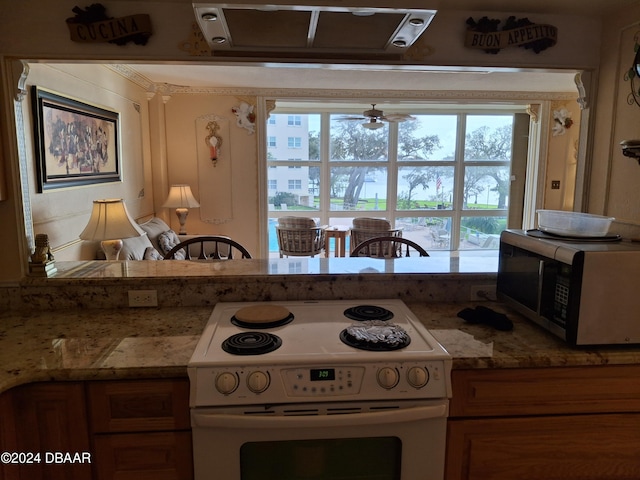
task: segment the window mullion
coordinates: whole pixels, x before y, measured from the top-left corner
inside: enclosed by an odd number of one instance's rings
[[[458,115],[458,121],[456,133],[456,141],[454,191],[455,199],[452,211],[452,227],[450,233],[451,236],[450,249],[457,250],[460,242],[460,232],[463,208],[464,194],[465,162],[464,164],[465,152],[466,122],[466,114],[462,113]]]
[[[396,221],[397,201],[398,169],[398,141],[399,137],[398,132],[398,123],[392,122],[389,124],[388,151],[387,174],[387,211],[388,219],[394,226]]]
[[[321,115],[320,142],[320,177],[321,181],[320,190],[320,225],[328,225],[330,220],[329,217],[331,213],[330,202],[330,140],[330,114],[324,111]]]

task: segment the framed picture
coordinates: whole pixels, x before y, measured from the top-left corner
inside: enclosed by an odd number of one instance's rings
[[[62,95],[33,86],[32,91],[32,101],[35,145],[36,149],[36,168],[38,180],[38,193],[50,189],[100,183],[121,181],[121,173],[119,151],[119,113],[68,98]]]

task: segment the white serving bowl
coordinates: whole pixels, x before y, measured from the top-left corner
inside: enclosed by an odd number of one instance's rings
[[[539,230],[557,235],[577,237],[601,237],[606,236],[612,223],[616,219],[613,217],[608,217],[584,213],[550,210],[538,210],[538,226]]]

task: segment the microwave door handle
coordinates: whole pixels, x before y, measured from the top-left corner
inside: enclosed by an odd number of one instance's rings
[[[231,428],[260,429],[279,428],[346,427],[368,425],[394,424],[400,422],[411,422],[435,418],[446,418],[448,409],[448,403],[444,402],[438,405],[414,407],[405,409],[371,413],[363,413],[328,415],[306,416],[252,416],[197,412],[192,412],[193,426],[200,427]]]
[[[536,312],[539,316],[541,314],[542,304],[542,295],[544,275],[545,270],[546,266],[545,260],[541,259],[539,262],[538,275],[537,290],[536,295],[537,293],[536,306]]]

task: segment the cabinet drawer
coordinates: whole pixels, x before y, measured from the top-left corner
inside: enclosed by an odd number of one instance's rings
[[[640,366],[595,366],[528,369],[472,370],[453,370],[452,375],[453,395],[450,408],[451,417],[587,413],[624,412],[640,412],[640,382],[631,381],[640,377]]]
[[[95,435],[94,441],[97,480],[191,480],[193,476],[191,438],[190,432],[155,432],[155,433]]]
[[[89,386],[88,395],[91,411],[91,429],[93,433],[155,431],[189,429],[190,425],[188,400],[189,396],[189,381],[185,379],[172,379],[170,380],[147,380],[91,382]]]

